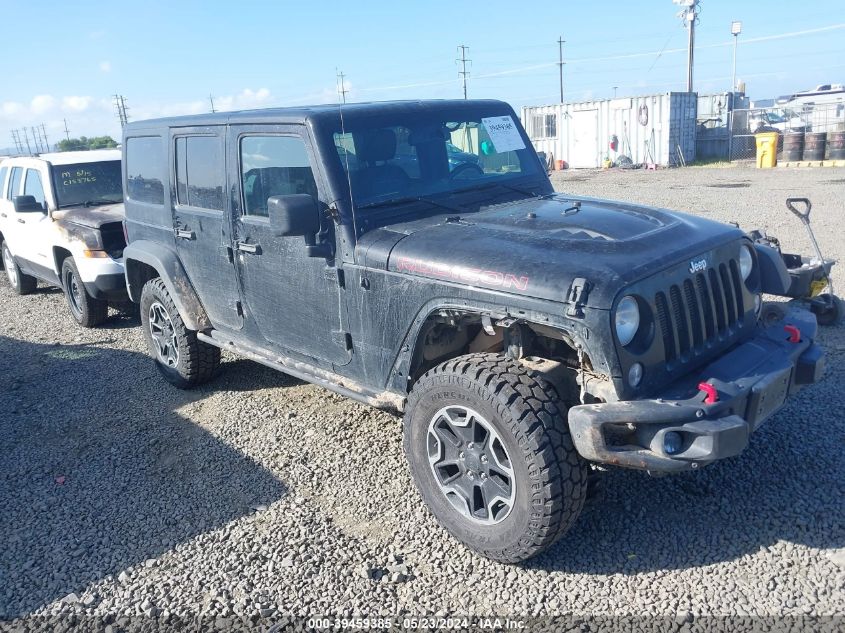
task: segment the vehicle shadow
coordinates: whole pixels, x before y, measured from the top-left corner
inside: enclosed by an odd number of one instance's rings
[[[246,392],[272,388],[285,388],[306,384],[304,381],[251,360],[240,358],[231,358],[222,363],[219,371],[212,385],[215,390],[223,389],[231,391]]]
[[[580,573],[623,574],[696,567],[736,559],[783,541],[820,549],[845,547],[845,478],[845,454],[842,450],[842,439],[845,434],[845,398],[839,385],[845,384],[845,367],[833,347],[828,359],[828,369],[822,382],[804,389],[751,436],[750,446],[740,455],[692,472],[655,479],[644,473],[614,468],[599,474],[600,491],[590,500],[572,530],[545,554],[526,563],[526,567]]]
[[[142,354],[92,345],[41,345],[0,336],[0,541],[0,619],[26,615],[73,592],[81,596],[87,586],[165,553],[180,544],[252,512],[255,505],[271,503],[286,496],[286,485],[257,462],[174,411],[204,395],[162,387],[151,360]]]

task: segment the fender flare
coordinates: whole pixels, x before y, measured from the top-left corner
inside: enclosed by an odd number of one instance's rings
[[[130,299],[139,304],[143,285],[148,280],[140,275],[140,269],[132,263],[142,263],[154,269],[165,285],[175,304],[183,321],[188,328],[196,331],[205,330],[211,327],[210,320],[177,255],[172,249],[157,243],[146,240],[134,241],[125,248],[123,254],[127,289]]]
[[[423,325],[432,314],[440,309],[486,314],[496,318],[511,317],[529,323],[541,324],[541,320],[535,315],[526,315],[513,311],[499,303],[474,300],[455,300],[451,301],[438,298],[428,302],[419,309],[407,329],[399,348],[394,352],[394,360],[388,373],[386,386],[388,390],[406,394],[408,390],[406,386],[408,371],[415,349],[419,343],[418,339]],[[582,337],[574,323],[562,317],[556,322],[546,322],[545,325],[565,331],[583,348],[587,356],[591,357],[594,352],[586,339]]]

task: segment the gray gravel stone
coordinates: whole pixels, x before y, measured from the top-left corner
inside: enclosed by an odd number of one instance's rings
[[[752,616],[844,613],[845,460],[840,441],[845,434],[845,328],[822,328],[819,338],[829,353],[825,381],[804,390],[754,434],[744,454],[693,473],[659,479],[611,468],[599,472],[602,493],[590,500],[574,529],[544,555],[521,566],[502,566],[473,555],[444,532],[422,506],[406,471],[399,420],[250,362],[225,354],[220,374],[211,384],[184,393],[165,384],[147,355],[138,324],[113,314],[103,329],[81,330],[73,323],[61,293],[43,288],[29,296],[16,296],[0,278],[0,535],[0,615],[92,613],[111,616],[111,633],[129,629],[130,619],[155,608],[159,621],[207,614],[207,623],[241,616],[417,614],[639,614],[681,618],[690,632],[706,630],[700,616],[744,612]],[[841,170],[687,169],[651,171],[565,172],[553,176],[558,190],[662,205],[777,234],[787,252],[810,252],[804,232],[782,204],[785,196],[810,194],[820,245],[827,255],[845,262]],[[411,582],[391,581],[397,573]]]

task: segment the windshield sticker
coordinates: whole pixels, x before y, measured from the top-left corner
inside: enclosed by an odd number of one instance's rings
[[[498,153],[516,150],[525,149],[525,145],[517,127],[511,116],[503,116],[482,118],[482,124],[490,137]]]
[[[92,171],[85,169],[76,169],[78,170],[66,171],[62,171],[61,174],[62,184],[65,186],[69,186],[87,183],[96,182],[97,178]]]

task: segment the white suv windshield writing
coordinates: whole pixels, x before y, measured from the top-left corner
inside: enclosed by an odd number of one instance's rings
[[[64,207],[87,204],[101,204],[122,202],[123,198],[121,178],[121,165],[120,160],[115,161],[95,162],[52,166],[51,170],[58,207]]]

